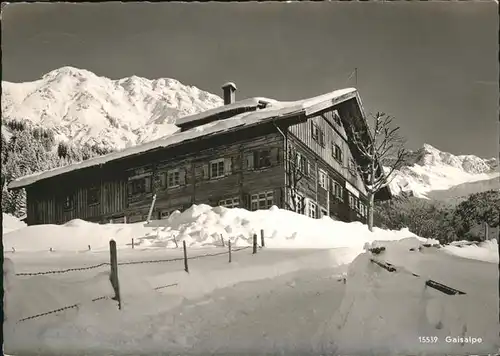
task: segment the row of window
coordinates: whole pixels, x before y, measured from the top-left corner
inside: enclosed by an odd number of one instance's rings
[[[312,139],[316,142],[322,147],[325,147],[325,134],[322,128],[318,124],[311,120],[311,131]],[[341,146],[334,142],[331,142],[331,153],[332,157],[336,160],[343,166],[344,164],[344,157],[343,152]],[[354,175],[356,174],[357,168],[355,161],[351,158],[348,164],[349,172]],[[334,120],[337,125],[341,126],[339,114],[335,112],[333,116]]]
[[[353,210],[357,212],[360,216],[365,218],[367,215],[367,206],[360,201],[361,200],[352,194],[350,193],[348,194],[349,198],[349,207]]]
[[[323,170],[319,170],[319,186],[324,189],[330,192],[330,194],[337,198],[338,200],[343,201],[343,188],[340,183],[329,177],[327,173]]]
[[[274,205],[275,205],[274,192],[271,190],[262,192],[250,195],[250,210],[254,211],[257,210],[261,210],[268,209]],[[240,197],[233,197],[219,200],[218,205],[229,208],[235,208],[240,207]]]
[[[224,177],[232,173],[232,158],[221,158],[209,162],[203,174],[204,178],[211,179],[216,179]],[[248,170],[268,168],[272,166],[271,153],[271,149],[267,149],[263,150],[258,150],[246,155],[246,166]],[[159,184],[161,188],[175,188],[186,184],[186,174],[185,170],[176,168],[159,174]],[[131,195],[134,195],[142,193],[147,193],[151,191],[151,177],[143,177],[130,180],[129,185],[129,191]]]
[[[317,211],[318,207],[316,203],[312,200],[306,198],[300,194],[296,194],[295,201],[296,199],[295,208],[295,212],[300,213],[298,214],[303,214],[311,218],[317,218]],[[323,209],[322,210],[322,214],[324,215],[328,215],[327,211]]]
[[[299,194],[297,194],[296,199],[296,212],[302,214],[306,215],[311,218],[318,218],[318,205],[312,200],[305,198]],[[353,195],[349,193],[349,206],[352,210],[356,211],[359,216],[366,218],[367,214],[367,206],[364,204],[357,198]],[[321,216],[329,216],[328,211],[322,207],[321,212]]]

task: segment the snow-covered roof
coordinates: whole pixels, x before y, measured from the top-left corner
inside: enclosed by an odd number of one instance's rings
[[[276,100],[265,98],[256,97],[234,102],[234,103],[218,107],[204,111],[200,113],[183,117],[177,119],[175,124],[178,126],[181,126],[198,121],[201,121],[212,116],[219,115],[228,112],[240,109],[256,109],[260,104],[265,103],[272,103]]]
[[[82,169],[106,164],[106,163],[158,149],[176,145],[206,136],[224,133],[255,125],[268,120],[293,116],[297,114],[311,115],[316,111],[322,110],[323,106],[318,109],[318,105],[334,105],[356,96],[356,88],[346,88],[308,99],[290,102],[280,102],[272,99],[258,98],[247,99],[220,108],[208,110],[203,113],[186,117],[186,120],[193,120],[195,116],[199,120],[203,115],[207,117],[216,114],[217,109],[221,112],[240,107],[247,105],[254,105],[260,101],[265,101],[269,104],[264,109],[239,114],[227,119],[212,122],[192,128],[183,132],[179,131],[173,134],[156,140],[98,157],[86,160],[78,163],[33,174],[16,179],[8,185],[8,189],[17,189],[25,187],[45,179]]]

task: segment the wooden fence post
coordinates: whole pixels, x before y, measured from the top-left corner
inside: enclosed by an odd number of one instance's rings
[[[257,252],[257,234],[253,234],[253,254],[256,254]]]
[[[229,263],[233,262],[232,261],[232,255],[231,242],[229,239],[228,244],[229,259]]]
[[[222,234],[220,234],[222,243],[222,246],[225,247],[225,244],[224,239]]]
[[[118,309],[121,310],[121,301],[119,288],[118,273],[116,242],[112,239],[111,239],[109,243],[110,249],[110,262],[111,266],[110,281],[114,290],[115,294],[115,297],[111,299],[118,301]]]
[[[264,247],[265,247],[264,235],[264,231],[265,230],[261,229],[261,246]]]
[[[134,237],[133,239],[132,237],[131,242],[132,249],[134,249]]]
[[[177,249],[178,247],[178,243],[176,239],[175,235],[173,235],[173,239],[175,243],[176,247]]]
[[[186,242],[187,241],[183,240],[184,259],[185,270],[188,274],[189,273],[188,264],[187,253]]]

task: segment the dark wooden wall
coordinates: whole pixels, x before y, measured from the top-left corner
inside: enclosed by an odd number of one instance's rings
[[[192,152],[185,155],[177,156],[173,159],[162,161],[143,167],[142,174],[150,174],[154,183],[150,192],[141,194],[137,196],[128,195],[129,202],[126,212],[126,216],[143,216],[148,213],[154,193],[157,195],[152,217],[160,218],[162,211],[183,210],[194,204],[208,204],[216,207],[221,199],[240,197],[241,207],[249,208],[247,201],[249,195],[268,190],[274,190],[276,204],[279,205],[281,201],[281,189],[284,185],[283,152],[283,139],[279,133],[271,133],[258,137],[252,137],[235,142],[220,144],[214,147]],[[246,155],[260,149],[269,149],[271,153],[271,166],[267,168],[249,170],[246,164]],[[230,170],[224,177],[211,179],[207,174],[209,162],[215,159],[224,159],[229,162]],[[161,176],[171,169],[179,169],[182,178],[179,187],[168,188],[161,184],[162,180]]]
[[[27,208],[28,224],[60,224],[77,218],[89,221],[99,222],[121,214],[127,205],[126,194],[126,182],[124,178],[106,176],[105,172],[97,168],[91,171],[82,171],[78,178],[66,179],[60,178],[37,184],[27,189]],[[99,188],[99,202],[95,204],[89,204],[88,195],[91,188]],[[72,198],[72,205],[70,209],[65,209],[65,200],[68,195]],[[107,179],[101,181],[100,176]]]
[[[159,218],[162,212],[185,209],[194,204],[204,204],[217,205],[219,200],[236,196],[240,198],[240,206],[250,208],[250,195],[269,190],[273,191],[276,205],[281,206],[284,181],[283,154],[283,138],[274,126],[269,125],[239,132],[232,135],[216,136],[187,145],[163,149],[128,158],[124,160],[73,172],[37,183],[27,189],[28,224],[60,224],[76,218],[98,222],[121,219],[125,216],[128,222],[143,221],[147,215],[152,202],[153,194],[157,195],[153,218]],[[246,155],[261,149],[269,149],[271,153],[271,166],[263,169],[248,169],[246,162]],[[230,163],[231,171],[223,177],[211,180],[206,176],[209,160],[224,158]],[[151,187],[149,191],[138,194],[131,194],[128,183],[134,176],[151,177]],[[182,184],[174,188],[168,188],[162,185],[161,175],[174,168],[178,168],[182,173]],[[98,204],[89,204],[88,198],[89,190],[99,186],[100,198]],[[66,195],[73,196],[73,206],[70,210],[63,207]]]

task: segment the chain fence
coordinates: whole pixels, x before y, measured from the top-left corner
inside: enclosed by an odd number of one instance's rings
[[[95,265],[83,267],[65,269],[61,270],[52,270],[40,272],[23,272],[14,274],[17,276],[36,276],[52,274],[60,274],[78,271],[83,271],[90,270],[106,266],[110,266],[110,263],[106,262]],[[176,258],[166,259],[146,260],[134,261],[122,262],[118,262],[118,266],[139,264],[173,262],[185,260],[183,257],[178,257]],[[196,259],[206,257],[218,256],[228,254],[228,251],[221,252],[210,254],[206,254],[188,257],[188,260]],[[250,248],[252,246],[246,246],[241,248],[233,249],[232,251],[233,253]]]
[[[61,270],[55,270],[40,272],[27,272],[17,273],[14,275],[19,276],[35,276],[53,274],[59,274],[77,271],[81,271],[90,270],[98,268],[105,266],[110,266],[110,263],[101,263],[96,265],[84,267],[72,268]]]
[[[129,265],[139,264],[154,263],[180,261],[184,260],[184,257],[180,257],[176,258],[169,259],[151,260],[144,260],[136,261],[122,262],[118,262],[118,266]],[[207,257],[211,257],[216,256],[225,255],[229,253],[228,251],[222,251],[224,252],[220,252],[211,254],[207,254],[199,255],[188,257],[186,258],[189,260]],[[251,247],[252,246],[245,246],[247,247],[242,247],[237,249],[233,249],[232,251],[233,253],[239,251],[247,249]]]
[[[99,268],[107,266],[111,266],[111,263],[106,262],[90,266],[57,270],[52,270],[40,272],[23,272],[14,274],[17,276],[37,276],[53,274],[62,274],[72,272],[85,271]],[[60,313],[72,309],[78,309],[83,303],[77,303],[24,318],[18,320],[18,323],[39,318],[45,316]],[[185,260],[185,257],[176,257],[178,258],[163,259],[120,262],[117,263],[118,266],[154,263],[172,262]],[[210,253],[188,257],[186,258],[190,260],[225,255],[229,255],[229,250],[215,253]],[[91,299],[92,302],[96,302],[102,300],[115,300],[115,298],[107,296],[102,296]],[[153,290],[159,290],[171,287],[178,286],[178,283],[169,284],[155,287]],[[246,246],[244,247],[236,248],[231,250],[232,253],[248,249],[253,246]]]

